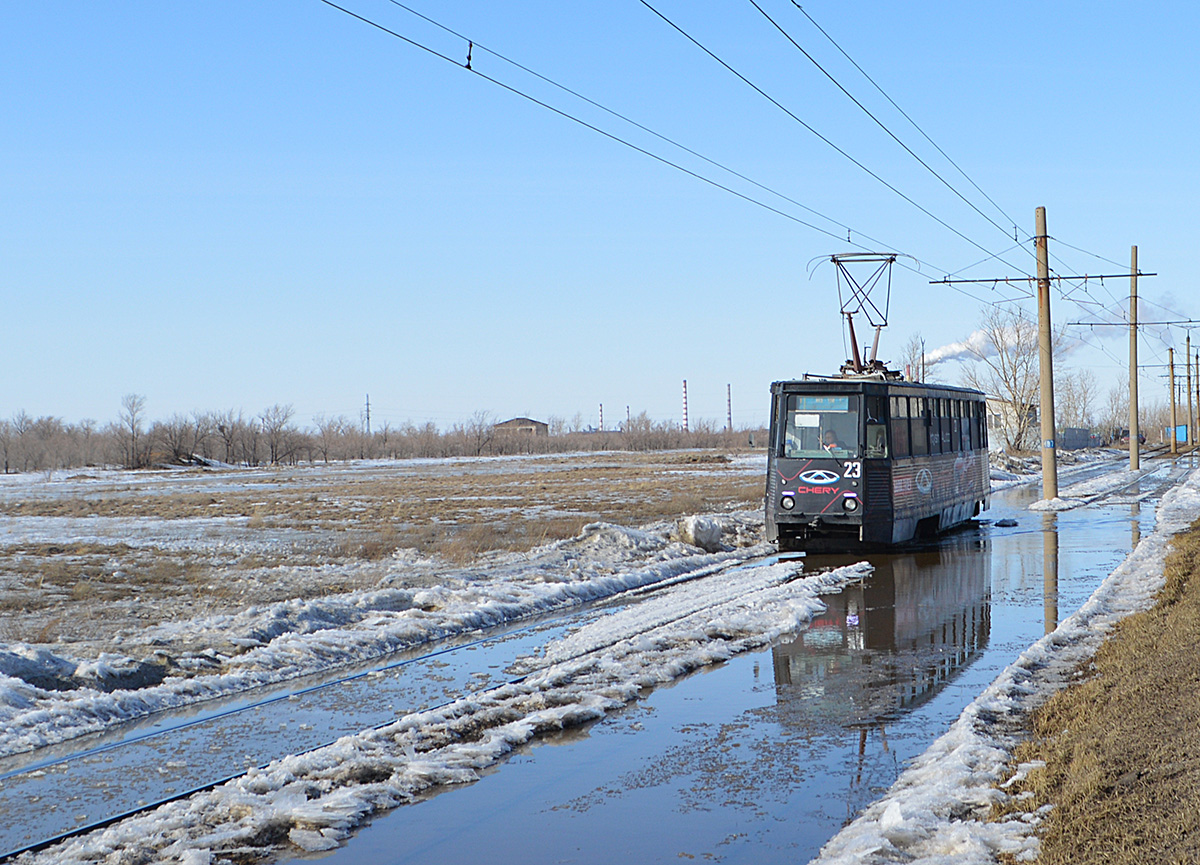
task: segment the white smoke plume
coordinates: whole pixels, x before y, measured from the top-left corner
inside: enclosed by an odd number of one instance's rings
[[[976,360],[997,354],[996,348],[984,330],[975,330],[966,339],[943,346],[926,353],[923,358],[924,364],[929,367],[944,361]]]

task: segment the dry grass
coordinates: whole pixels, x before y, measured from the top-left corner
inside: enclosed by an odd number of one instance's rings
[[[456,523],[477,520],[481,509],[489,507],[513,511],[534,507],[551,507],[558,511],[625,524],[641,523],[676,514],[734,503],[754,503],[761,499],[763,480],[729,471],[725,454],[703,452],[665,455],[637,454],[538,461],[536,469],[483,472],[472,466],[429,474],[399,463],[385,471],[364,477],[303,475],[295,469],[274,479],[260,478],[216,494],[204,491],[137,490],[124,485],[99,488],[79,496],[32,497],[0,500],[0,516],[148,518],[167,519],[244,518],[247,528],[343,529],[360,524],[378,528],[386,523],[417,524],[438,521]]]
[[[1018,805],[1030,811],[1048,803],[1055,806],[1044,826],[1040,864],[1200,863],[1200,638],[1200,527],[1199,523],[1177,537],[1166,567],[1166,584],[1154,609],[1127,618],[1099,650],[1087,680],[1054,696],[1033,718],[1033,738],[1018,749],[1015,761],[1045,760],[1047,769],[1033,773],[1020,789],[1034,794]]]
[[[396,463],[370,468],[190,472],[109,478],[102,472],[74,478],[65,490],[35,483],[0,501],[0,517],[104,517],[125,520],[181,521],[210,520],[199,535],[215,542],[192,549],[111,543],[23,544],[0,549],[0,641],[113,640],[122,628],[135,629],[186,610],[193,614],[233,612],[250,605],[371,587],[387,574],[392,555],[405,548],[461,566],[495,551],[518,552],[575,535],[589,522],[604,521],[635,526],[690,514],[761,505],[763,478],[737,470],[722,451],[655,454],[597,454],[524,460],[426,464]]]

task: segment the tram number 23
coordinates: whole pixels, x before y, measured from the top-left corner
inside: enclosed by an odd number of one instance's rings
[[[844,463],[845,472],[843,476],[846,478],[861,478],[862,461],[848,461]]]

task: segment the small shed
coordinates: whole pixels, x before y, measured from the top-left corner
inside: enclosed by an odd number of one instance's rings
[[[493,429],[498,434],[530,435],[536,437],[545,437],[549,435],[549,428],[547,423],[524,417],[517,417],[495,424]]]

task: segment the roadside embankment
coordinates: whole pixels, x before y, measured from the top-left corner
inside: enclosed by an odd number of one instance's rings
[[[1032,738],[1017,748],[1014,761],[1027,764],[1045,763],[1045,769],[1032,771],[1013,789],[1016,797],[1006,809],[1033,812],[1052,804],[1042,826],[1039,862],[1046,865],[1102,863],[1200,863],[1200,639],[1200,524],[1199,520],[1185,532],[1176,535],[1165,564],[1165,583],[1153,608],[1124,619],[1096,653],[1087,679],[1056,694],[1032,716]]]

